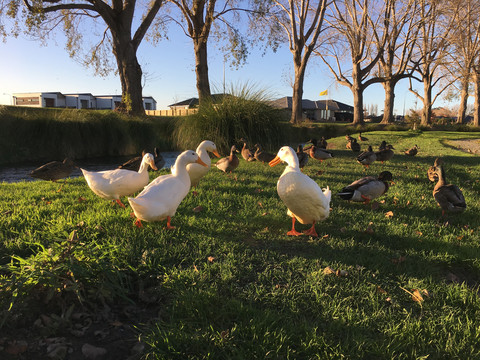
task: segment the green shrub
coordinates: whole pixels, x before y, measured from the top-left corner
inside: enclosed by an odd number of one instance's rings
[[[173,135],[173,141],[175,146],[181,149],[195,149],[201,141],[208,139],[214,142],[220,151],[226,152],[243,137],[248,139],[249,144],[259,143],[266,149],[277,149],[285,138],[285,134],[280,122],[286,120],[284,111],[272,107],[268,102],[269,98],[265,91],[257,90],[248,84],[242,87],[231,88],[230,94],[223,97],[221,103],[208,103],[201,106],[198,113],[181,118],[177,121]]]

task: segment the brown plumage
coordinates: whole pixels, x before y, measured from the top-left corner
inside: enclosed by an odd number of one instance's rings
[[[319,162],[324,162],[322,161],[333,157],[333,153],[332,152],[325,149],[318,148],[318,147],[314,145],[309,148],[309,154],[311,158],[316,159],[321,161]]]
[[[427,171],[427,176],[430,182],[437,182],[438,180],[438,176],[436,172],[436,168],[440,163],[441,165],[441,160],[440,158],[436,158],[434,162],[434,165],[429,167],[429,168]]]
[[[236,152],[238,151],[235,145],[234,144],[231,148],[230,155],[226,157],[219,159],[215,165],[217,168],[226,173],[230,173],[235,170],[238,166],[239,164],[239,160],[235,153]]]
[[[376,156],[376,160],[382,162],[390,160],[394,155],[393,149],[395,148],[391,145],[387,145],[385,149],[375,152]]]
[[[276,155],[263,151],[262,147],[258,144],[255,144],[256,150],[254,156],[256,160],[261,162],[263,163],[267,163],[267,164],[276,157]]]
[[[118,169],[124,169],[138,172],[143,158],[146,152],[142,150],[142,155],[140,156],[135,157],[127,161],[118,167]],[[154,152],[153,152],[155,164],[157,168],[157,170],[160,170],[165,164],[165,160],[156,147],[155,149],[154,147]],[[148,167],[150,171],[150,168],[153,172],[153,168]]]
[[[409,149],[404,152],[405,154],[406,155],[411,156],[415,156],[418,152],[418,148],[416,144],[415,146]]]
[[[383,140],[380,145],[379,148],[379,150],[383,150],[386,149],[387,144],[385,140]]]
[[[308,162],[309,156],[310,155],[303,151],[303,147],[300,143],[297,148],[297,152],[296,152],[298,159],[299,163],[299,167],[302,169]]]
[[[360,144],[359,144],[355,138],[352,138],[350,142],[349,140],[349,146],[346,147],[350,149],[354,152],[360,152],[361,148]]]
[[[56,182],[58,180],[68,177],[72,172],[75,166],[72,160],[66,157],[63,162],[57,161],[53,161],[45,164],[33,170],[29,174],[29,176],[40,179],[50,181]],[[62,189],[63,185],[57,190],[59,191]]]
[[[367,150],[363,152],[357,156],[357,162],[358,162],[368,168],[372,163],[376,161],[376,155],[371,146],[368,146],[368,150]]]
[[[240,140],[243,144],[242,151],[241,149],[241,154],[244,160],[249,161],[254,161],[256,160],[254,156],[254,151],[250,150],[247,146],[246,139],[242,138]]]
[[[358,140],[361,141],[368,141],[368,138],[367,138],[363,136],[362,135],[361,131],[358,136]]]
[[[441,164],[436,165],[436,172],[438,177],[438,181],[433,191],[433,196],[438,204],[442,209],[442,216],[449,212],[455,213],[462,212],[466,210],[466,204],[465,199],[461,190],[455,185],[451,184],[447,184],[444,170]]]

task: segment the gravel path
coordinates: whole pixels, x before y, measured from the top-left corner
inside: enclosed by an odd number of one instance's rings
[[[451,140],[447,142],[450,144],[456,147],[460,150],[470,153],[480,155],[480,139],[461,139],[459,140]]]

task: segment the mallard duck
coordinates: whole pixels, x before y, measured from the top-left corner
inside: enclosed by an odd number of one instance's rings
[[[415,156],[418,152],[418,147],[416,144],[415,146],[409,149],[404,152],[405,154],[406,155],[411,156]]]
[[[345,200],[349,200],[357,202],[361,202],[368,204],[372,200],[384,194],[388,191],[389,185],[388,181],[392,181],[392,174],[388,171],[384,171],[379,174],[378,178],[371,176],[364,177],[355,181],[349,185],[343,188],[340,193],[336,194]]]
[[[208,172],[211,166],[211,160],[208,152],[212,152],[217,158],[221,157],[217,150],[216,146],[213,142],[208,140],[203,140],[198,146],[195,152],[196,152],[206,166],[196,163],[191,163],[186,166],[187,171],[190,177],[191,182],[191,186],[196,187],[198,184],[201,178],[205,176]]]
[[[282,161],[288,163],[277,183],[277,191],[280,198],[287,207],[287,214],[292,217],[292,229],[286,234],[298,236],[303,234],[295,230],[295,221],[297,220],[303,224],[312,224],[312,227],[304,232],[305,234],[318,237],[315,228],[315,223],[325,219],[329,216],[330,208],[331,192],[328,186],[323,192],[316,182],[300,171],[298,159],[292,147],[284,146],[279,151],[276,156],[269,164],[272,167],[278,164]]]
[[[148,170],[149,165],[155,170],[157,169],[154,160],[154,156],[148,153],[143,156],[138,172],[124,169],[117,169],[97,172],[81,169],[87,183],[91,190],[97,195],[102,198],[116,201],[121,207],[125,207],[120,200],[120,197],[131,195],[145,187],[148,183],[149,179]]]
[[[309,155],[303,151],[303,147],[300,143],[297,148],[297,152],[296,152],[298,160],[299,160],[299,165],[300,169],[301,169],[308,163]]]
[[[255,161],[254,152],[247,147],[246,139],[242,138],[240,140],[243,144],[242,151],[241,149],[241,154],[244,160],[249,161]]]
[[[350,140],[349,142],[350,146],[348,147],[354,152],[360,152],[361,148],[360,144],[359,144],[355,138],[352,138],[351,142]]]
[[[437,166],[441,163],[441,159],[440,158],[436,158],[434,162],[434,165],[429,167],[427,171],[427,176],[430,182],[437,182],[438,180],[438,176],[436,172],[436,166]]]
[[[393,146],[389,144],[390,145],[386,145],[386,148],[382,150],[375,152],[377,159],[375,160],[383,162],[381,163],[383,164],[385,160],[386,161],[390,160],[394,155],[393,149],[395,148]]]
[[[386,149],[387,144],[385,140],[383,140],[379,146],[379,150],[383,150]]]
[[[433,196],[439,205],[442,209],[442,217],[448,212],[456,213],[466,211],[466,204],[465,199],[461,190],[455,185],[451,184],[447,184],[445,176],[445,172],[440,162],[436,167],[436,172],[438,177],[438,181],[434,188],[433,192]]]
[[[361,164],[368,168],[376,159],[377,158],[375,152],[373,152],[372,146],[368,146],[368,150],[363,152],[357,156],[357,161]]]
[[[346,134],[345,137],[348,143],[349,142],[353,140],[353,137],[348,134]]]
[[[142,155],[140,156],[135,157],[127,161],[118,167],[118,169],[122,169],[134,171],[138,172],[141,163],[143,158],[146,153],[145,151],[142,151]],[[154,151],[154,158],[156,169],[159,170],[163,168],[165,164],[165,160],[157,148],[155,146]]]
[[[358,136],[358,140],[361,141],[368,141],[368,138],[367,138],[363,136],[362,135],[361,131]]]
[[[234,144],[231,148],[230,155],[219,160],[217,162],[215,165],[217,168],[226,173],[230,173],[235,170],[238,166],[239,164],[239,160],[235,153],[236,152],[238,151],[235,145]]]
[[[58,180],[68,177],[72,172],[75,166],[72,160],[68,158],[64,158],[63,162],[57,161],[53,161],[45,164],[33,170],[29,174],[29,176],[40,179],[50,181],[56,182]],[[61,190],[66,181],[65,181],[57,191]]]
[[[318,147],[314,145],[309,148],[309,154],[311,158],[319,160],[322,162],[327,159],[331,158],[334,156],[332,152],[325,149],[318,148]]]
[[[272,154],[265,151],[264,152],[262,148],[259,144],[255,144],[256,151],[255,152],[254,156],[256,160],[261,162],[264,163],[268,163],[273,159],[275,158],[275,155]]]
[[[325,149],[327,149],[328,144],[325,138],[325,137],[322,136],[320,140],[318,140],[317,145],[319,147]]]
[[[159,176],[143,189],[143,191],[134,198],[129,197],[128,200],[132,208],[137,219],[134,224],[138,227],[142,226],[141,221],[153,222],[167,219],[167,229],[171,229],[175,228],[171,224],[171,219],[175,214],[178,207],[181,202],[189,192],[191,184],[189,175],[186,168],[187,164],[197,163],[206,167],[206,165],[198,155],[193,150],[186,150],[179,155],[175,162],[175,171],[170,174]]]

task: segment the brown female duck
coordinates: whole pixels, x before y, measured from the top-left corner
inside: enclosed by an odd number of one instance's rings
[[[438,204],[442,209],[442,217],[448,212],[457,213],[462,212],[466,210],[466,204],[465,199],[461,190],[457,186],[452,184],[448,184],[445,177],[445,172],[442,165],[438,164],[436,167],[436,172],[438,177],[438,181],[433,191],[433,196]]]
[[[230,155],[226,157],[219,159],[215,165],[217,168],[226,173],[230,173],[235,170],[238,166],[239,164],[239,160],[235,153],[235,152],[239,152],[234,144],[231,148]]]
[[[53,161],[45,164],[33,170],[29,174],[29,176],[40,179],[50,181],[56,182],[58,180],[68,177],[72,172],[75,166],[72,160],[67,158],[62,161],[64,162],[57,161]],[[61,190],[66,181],[65,181],[57,191]]]
[[[262,147],[258,144],[255,144],[256,151],[255,152],[254,156],[257,161],[259,161],[263,163],[268,163],[275,158],[276,155],[263,151]]]
[[[363,152],[357,156],[357,162],[358,162],[363,165],[367,168],[374,162],[375,162],[377,158],[375,152],[373,152],[372,146],[368,146],[368,150],[367,150]]]

